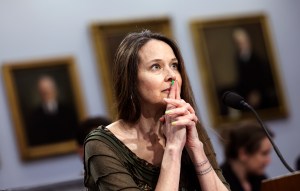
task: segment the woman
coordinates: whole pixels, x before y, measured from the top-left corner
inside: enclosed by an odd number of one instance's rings
[[[228,185],[225,181],[217,165],[214,152],[208,136],[198,121],[194,107],[194,100],[182,57],[176,44],[171,40],[159,34],[144,31],[142,32],[129,34],[121,43],[117,51],[114,66],[114,87],[117,104],[118,120],[106,127],[101,127],[94,131],[87,137],[85,145],[85,185],[91,190],[194,190],[227,190]]]
[[[257,123],[251,122],[246,122],[236,126],[232,128],[224,135],[225,139],[225,153],[226,159],[225,163],[221,165],[221,167],[224,176],[230,185],[232,191],[260,191],[261,181],[266,178],[265,169],[270,162],[271,161],[270,154],[272,146],[264,131]],[[272,135],[271,131],[270,133],[271,137]]]

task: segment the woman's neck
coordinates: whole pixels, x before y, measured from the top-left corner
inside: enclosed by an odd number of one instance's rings
[[[141,114],[139,120],[134,124],[135,128],[137,131],[137,138],[139,139],[143,139],[150,140],[147,138],[151,138],[153,135],[157,135],[159,137],[163,137],[163,135],[161,129],[162,123],[160,120],[160,118],[164,115],[165,109],[163,108],[159,108],[161,109],[146,107],[142,107],[141,110]]]
[[[237,177],[240,181],[244,181],[247,180],[247,173],[245,168],[243,164],[241,164],[243,163],[237,160],[231,160],[229,161],[231,168]]]
[[[159,138],[163,137],[163,135],[161,129],[162,124],[159,120],[159,117],[158,119],[153,117],[154,118],[144,118],[146,117],[142,115],[136,124],[134,125],[137,132],[137,138],[140,140],[145,140],[149,141],[149,139],[152,143],[153,139],[152,141],[154,135],[158,137]]]
[[[241,161],[237,160],[230,160],[229,162],[232,170],[237,177],[245,191],[251,191],[251,186],[247,178],[247,171],[245,167],[244,166]]]
[[[162,133],[161,128],[162,125],[160,121],[153,118],[146,118],[141,116],[139,120],[134,124],[126,123],[121,120],[120,122],[123,130],[121,141],[132,151],[139,157],[143,159],[156,166],[159,166],[161,163],[164,151],[165,143],[165,139]]]

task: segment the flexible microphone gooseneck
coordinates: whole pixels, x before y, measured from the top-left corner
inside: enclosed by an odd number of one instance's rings
[[[291,172],[295,172],[295,170],[290,167],[285,160],[280,152],[278,148],[271,137],[268,131],[263,122],[256,111],[255,112],[254,108],[245,101],[244,98],[237,94],[229,91],[228,91],[223,94],[222,99],[223,103],[227,106],[235,109],[242,110],[249,110],[253,112],[257,120],[261,126],[264,130],[274,149],[279,158],[286,168]]]

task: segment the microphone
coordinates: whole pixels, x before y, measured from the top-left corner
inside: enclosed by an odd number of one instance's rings
[[[291,172],[295,172],[295,170],[290,167],[285,160],[280,152],[278,148],[271,137],[266,127],[256,111],[255,112],[254,108],[245,101],[244,98],[237,94],[233,92],[228,91],[224,93],[222,97],[222,101],[226,106],[239,110],[248,110],[252,111],[256,118],[259,123],[264,130],[274,149],[277,155],[286,168]]]

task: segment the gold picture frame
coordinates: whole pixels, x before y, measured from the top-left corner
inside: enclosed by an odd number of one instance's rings
[[[260,14],[230,17],[217,19],[195,20],[191,22],[191,28],[196,54],[198,57],[200,72],[203,82],[207,99],[211,122],[214,127],[218,127],[223,124],[236,122],[253,117],[251,113],[247,111],[240,111],[226,107],[222,102],[222,96],[225,91],[233,91],[243,96],[249,104],[255,108],[264,120],[284,118],[288,115],[276,62],[274,51],[267,19],[266,15]]]
[[[79,121],[85,118],[85,110],[83,105],[80,87],[75,66],[75,62],[73,57],[66,57],[34,60],[6,63],[3,66],[3,74],[6,87],[7,95],[11,111],[11,115],[22,160],[26,161],[46,157],[73,152],[76,150],[77,146],[75,139],[76,127]],[[52,100],[52,110],[46,110],[45,103],[41,107],[42,100]],[[56,94],[58,99],[55,102]]]
[[[113,120],[116,116],[116,112],[114,108],[114,102],[112,84],[112,68],[114,56],[118,46],[122,40],[128,33],[133,32],[139,32],[145,29],[149,29],[153,32],[158,32],[163,34],[169,37],[172,37],[171,27],[171,23],[169,17],[161,17],[157,18],[134,20],[119,21],[107,22],[103,22],[93,23],[91,26],[92,39],[93,41],[99,74],[101,75],[101,79],[104,89],[106,105],[107,111]]]

